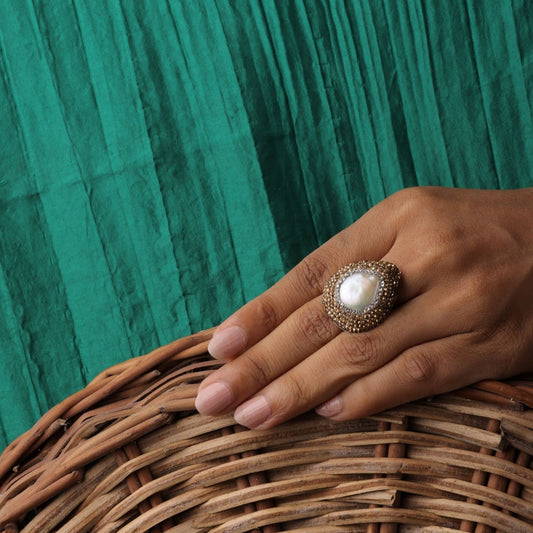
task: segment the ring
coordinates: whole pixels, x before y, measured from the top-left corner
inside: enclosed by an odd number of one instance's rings
[[[392,263],[375,260],[362,260],[345,266],[336,272],[325,284],[322,299],[326,312],[332,321],[342,330],[357,333],[370,330],[382,323],[391,311],[397,297],[401,273],[398,267]]]

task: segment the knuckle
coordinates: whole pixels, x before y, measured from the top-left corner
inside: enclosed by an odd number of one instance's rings
[[[300,405],[304,404],[307,405],[312,401],[313,395],[312,387],[310,385],[309,380],[305,380],[299,379],[291,374],[289,373],[285,375],[283,386],[285,398],[290,399],[286,402],[288,410],[293,404]]]
[[[483,373],[478,379],[501,379],[527,371],[527,369],[522,369],[520,364],[523,353],[523,346],[527,345],[526,335],[525,332],[530,330],[520,327],[522,324],[509,323],[512,321],[508,321],[498,325],[491,326],[487,328],[481,327],[470,334],[471,345],[472,359],[478,361],[481,368],[483,368]],[[491,360],[491,365],[485,365],[485,357],[487,353],[496,354]]]
[[[440,201],[441,192],[439,187],[420,186],[403,189],[395,193],[388,198],[400,220],[408,222],[416,220],[437,218],[433,216],[437,211],[437,207]]]
[[[314,346],[318,347],[323,345],[329,341],[334,335],[334,324],[324,312],[323,310],[313,309],[307,309],[302,315],[298,323],[298,327],[302,335]]]
[[[404,204],[410,204],[414,207],[419,208],[433,203],[439,199],[441,195],[442,187],[426,186],[416,186],[403,189],[397,192],[393,195],[397,201],[399,201]]]
[[[372,332],[367,332],[347,339],[343,339],[339,347],[339,357],[342,362],[350,368],[355,367],[360,371],[367,371],[373,369],[377,366],[378,342],[376,334]]]
[[[321,292],[329,271],[327,264],[319,257],[317,253],[308,256],[303,259],[296,268],[295,272],[300,283],[308,289],[311,288],[316,292]]]
[[[265,294],[254,301],[256,321],[260,324],[266,327],[269,331],[274,329],[280,322],[279,313],[277,307],[271,299]]]
[[[436,363],[435,358],[431,357],[425,352],[421,350],[408,352],[405,356],[399,372],[399,379],[404,382],[409,383],[413,383],[431,381],[434,379],[436,372]]]
[[[255,385],[257,389],[262,389],[271,381],[270,374],[267,363],[263,360],[259,361],[252,357],[248,357],[246,360],[246,366],[244,372],[243,379],[247,381],[252,381]]]
[[[475,298],[470,298],[466,303],[458,302],[463,307],[458,307],[457,315],[461,318],[461,322],[463,330],[472,331],[490,331],[489,336],[498,327],[499,321],[494,323],[494,316],[501,317],[501,305],[505,306],[505,302],[501,301],[494,301],[493,294],[504,294],[505,289],[501,290],[491,277],[490,271],[484,272],[476,271],[464,276],[463,284],[465,293],[475,295]],[[459,299],[460,295],[455,298]]]

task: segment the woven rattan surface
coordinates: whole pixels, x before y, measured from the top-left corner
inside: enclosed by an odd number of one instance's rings
[[[530,463],[533,450],[533,380],[525,379],[508,382],[484,382],[455,393],[405,405],[376,416],[345,423],[333,423],[311,413],[269,431],[253,431],[237,426],[231,417],[214,418],[199,416],[193,409],[198,383],[219,365],[205,353],[210,330],[181,340],[106,370],[89,385],[51,410],[29,431],[10,445],[0,457],[0,529],[3,533],[88,532],[245,532],[305,531],[310,532],[476,531],[533,532],[533,474]]]

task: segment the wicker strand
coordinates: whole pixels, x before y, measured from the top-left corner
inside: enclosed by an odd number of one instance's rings
[[[101,372],[88,386],[49,411],[33,428],[16,440],[0,455],[0,533],[137,533],[148,532],[193,533],[278,532],[337,533],[344,531],[367,533],[447,533],[462,531],[493,533],[533,533],[533,473],[530,466],[533,449],[533,377],[501,383],[492,381],[426,400],[410,403],[369,418],[335,423],[310,412],[271,430],[255,431],[237,426],[231,416],[202,417],[193,410],[199,383],[221,364],[206,353],[210,330],[180,340]]]

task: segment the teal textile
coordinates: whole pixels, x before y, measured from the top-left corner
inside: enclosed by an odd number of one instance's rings
[[[408,186],[434,184],[458,187],[507,188],[533,186],[533,2],[496,0],[455,1],[323,0],[11,0],[0,4],[0,449],[35,422],[43,412],[77,390],[103,369],[187,334],[214,325],[275,282],[299,260],[389,194]]]

